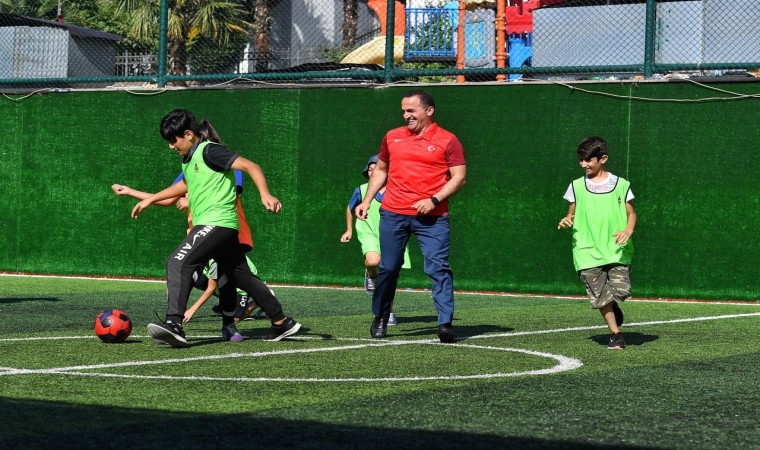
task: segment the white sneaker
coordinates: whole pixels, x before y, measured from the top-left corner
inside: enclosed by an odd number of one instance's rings
[[[375,288],[375,278],[371,278],[367,270],[365,270],[365,272],[364,287],[367,294],[371,296],[374,294]]]
[[[397,319],[395,313],[391,312],[389,316],[388,322],[387,325],[389,326],[396,325],[398,324]]]

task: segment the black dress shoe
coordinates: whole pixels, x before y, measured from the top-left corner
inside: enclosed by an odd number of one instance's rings
[[[386,335],[388,320],[388,318],[379,317],[375,317],[373,321],[371,326],[370,333],[373,338],[384,338]]]
[[[452,332],[451,324],[440,324],[438,328],[437,334],[439,338],[441,343],[454,343],[456,337],[453,331]]]

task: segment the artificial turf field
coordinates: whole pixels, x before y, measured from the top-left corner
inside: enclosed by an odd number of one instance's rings
[[[210,312],[210,301],[185,328],[191,347],[179,350],[153,344],[144,327],[165,312],[165,284],[148,282],[5,276],[0,277],[0,449],[29,448],[227,448],[358,448],[638,448],[727,449],[760,448],[760,325],[760,304],[631,301],[624,303],[626,350],[607,351],[608,333],[598,313],[583,299],[458,293],[454,328],[460,338],[456,344],[440,345],[435,335],[436,318],[429,292],[400,291],[395,306],[399,321],[384,340],[369,339],[369,297],[360,289],[273,287],[286,311],[305,326],[291,341],[262,342],[269,324],[266,320],[245,321],[238,327],[248,339],[241,343],[224,342],[220,336],[221,319]],[[96,313],[111,308],[124,309],[134,321],[132,336],[123,344],[103,344],[91,331]]]

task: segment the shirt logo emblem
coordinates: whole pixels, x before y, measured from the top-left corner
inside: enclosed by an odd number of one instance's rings
[[[195,173],[199,173],[199,168],[197,164],[197,162],[194,166],[194,171]]]
[[[435,150],[436,149],[434,145],[430,145],[427,147],[427,151],[430,152],[434,152]]]

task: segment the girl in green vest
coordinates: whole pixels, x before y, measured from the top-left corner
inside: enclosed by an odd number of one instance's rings
[[[132,210],[132,217],[136,218],[151,205],[166,199],[179,197],[187,194],[193,225],[187,236],[167,259],[167,310],[165,322],[148,324],[148,333],[156,341],[162,341],[174,347],[188,347],[188,343],[182,325],[190,292],[193,288],[193,276],[210,258],[216,261],[219,275],[220,301],[223,313],[221,333],[223,338],[230,341],[239,341],[243,338],[235,326],[234,318],[236,287],[240,288],[253,298],[273,324],[264,340],[278,341],[298,332],[302,325],[282,312],[282,306],[263,281],[252,273],[238,239],[239,225],[236,208],[236,194],[234,170],[239,170],[248,174],[258,189],[262,203],[268,212],[279,213],[283,205],[270,192],[263,172],[258,164],[230,151],[226,147],[203,138],[194,115],[186,110],[173,110],[161,120],[160,131],[162,136],[182,159],[183,180],[139,202]]]

